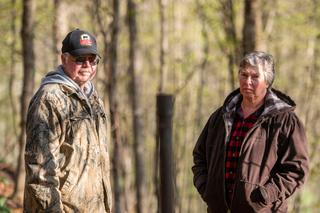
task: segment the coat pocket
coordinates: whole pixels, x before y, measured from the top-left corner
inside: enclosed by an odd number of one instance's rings
[[[234,197],[233,199],[232,206],[233,209],[238,209],[240,213],[241,211],[239,210],[244,210],[244,212],[267,212],[268,206],[263,203],[261,199],[257,196],[257,191],[260,186],[257,184],[255,184],[241,180],[237,184]]]

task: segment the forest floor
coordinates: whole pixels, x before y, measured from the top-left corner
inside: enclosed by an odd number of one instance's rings
[[[17,201],[16,200],[11,198],[11,196],[14,190],[14,181],[15,173],[11,166],[7,164],[3,163],[0,162],[0,213],[10,213],[8,212],[15,213],[19,213],[23,211],[22,207],[22,203]]]

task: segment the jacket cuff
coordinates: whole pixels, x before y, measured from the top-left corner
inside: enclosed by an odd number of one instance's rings
[[[262,188],[260,190],[263,196],[265,196],[265,200],[267,204],[272,203],[278,200],[279,198],[279,193],[277,189],[273,184],[269,183]]]

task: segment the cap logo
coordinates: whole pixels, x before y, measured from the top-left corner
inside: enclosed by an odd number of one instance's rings
[[[92,41],[89,35],[87,34],[82,34],[80,37],[80,45],[85,46],[90,46],[92,45]]]

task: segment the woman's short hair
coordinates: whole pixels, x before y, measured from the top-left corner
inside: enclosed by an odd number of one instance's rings
[[[249,53],[244,56],[240,63],[240,68],[244,68],[244,67],[249,65],[255,67],[259,68],[258,69],[263,71],[264,76],[265,80],[269,86],[270,87],[271,87],[274,80],[275,74],[274,61],[272,55],[269,54],[261,51],[255,51],[250,53]]]

